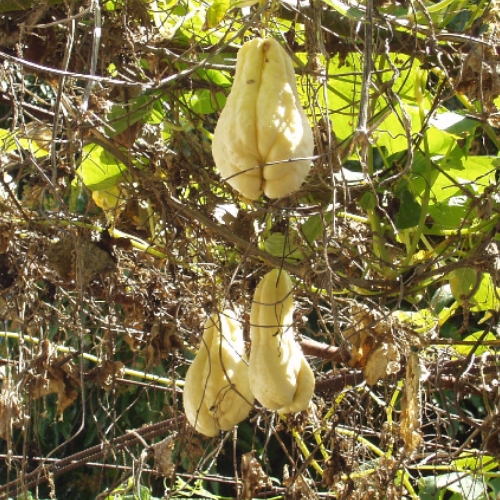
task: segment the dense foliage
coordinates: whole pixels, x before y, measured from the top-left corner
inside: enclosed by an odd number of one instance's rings
[[[0,334],[0,498],[318,498],[494,498],[500,491],[498,316],[500,305],[498,109],[499,102],[498,5],[484,0],[456,0],[400,2],[321,0],[238,1],[234,0],[1,0],[0,7],[0,309],[4,327]],[[271,269],[286,269],[293,281],[296,333],[315,375],[315,394],[307,412],[281,415],[256,403],[247,419],[232,430],[207,439],[185,422],[182,395],[186,372],[199,347],[205,321],[212,313],[232,309],[248,341],[250,308],[257,283]],[[213,132],[232,85],[237,51],[244,41],[259,36],[276,38],[293,60],[299,96],[314,132],[315,150],[309,175],[299,191],[285,198],[246,200],[218,175],[211,152]]]

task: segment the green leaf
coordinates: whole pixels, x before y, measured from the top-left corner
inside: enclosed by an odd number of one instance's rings
[[[427,476],[419,480],[419,498],[424,499],[431,499],[442,498],[446,490],[461,495],[459,498],[463,499],[472,500],[487,499],[486,492],[481,479],[476,479],[469,474],[458,472],[452,472],[436,476]]]
[[[359,204],[362,209],[366,211],[370,210],[374,210],[377,206],[377,199],[375,195],[372,191],[368,191],[363,194],[359,201]]]
[[[442,230],[455,230],[458,228],[463,226],[463,222],[468,212],[469,199],[465,196],[454,196],[443,202],[436,203],[430,206],[428,211],[434,222],[433,229]]]
[[[11,132],[5,129],[0,129],[0,151],[3,152],[7,152],[12,151],[17,149],[17,147],[16,143],[14,139],[14,134]]]
[[[16,151],[18,148],[18,144],[24,149],[31,152],[36,158],[39,158],[47,156],[49,151],[48,145],[46,140],[40,140],[38,141],[33,138],[22,137],[15,141],[16,134],[4,129],[0,129],[0,152],[5,152]],[[43,144],[43,147],[39,146]]]
[[[455,229],[460,226],[463,218],[467,215],[469,203],[469,197],[466,193],[473,195],[483,194],[485,188],[494,184],[498,158],[491,156],[471,156],[467,157],[454,155],[450,155],[436,162],[443,171],[439,174],[435,168],[431,182],[431,204],[429,212],[433,218],[438,229]],[[421,161],[414,169],[411,181],[412,190],[415,195],[423,192],[424,184],[424,166]]]
[[[496,287],[494,281],[489,273],[482,273],[481,280],[477,291],[474,296],[474,305],[470,310],[474,312],[491,311],[498,311],[500,307],[500,289]]]
[[[421,206],[415,199],[412,193],[406,188],[401,195],[400,200],[400,208],[395,217],[394,221],[397,229],[399,230],[408,229],[417,226],[419,222],[421,213]]]
[[[114,11],[119,9],[123,7],[124,1],[125,0],[106,0],[104,4],[103,3],[103,8],[108,11]]]
[[[455,345],[454,347],[457,352],[463,355],[467,357],[474,348],[474,345]],[[484,332],[480,331],[472,334],[464,338],[463,340],[472,342],[476,341],[484,335]],[[474,351],[476,355],[480,355],[484,353],[489,351],[488,346],[479,345]],[[495,335],[490,332],[485,335],[482,341],[493,341],[497,340]]]
[[[478,278],[475,270],[471,268],[459,268],[451,272],[449,276],[449,280],[451,291],[454,297],[458,302],[462,302],[464,297],[468,296],[477,284]],[[471,296],[468,300],[472,300]]]
[[[121,133],[126,130],[132,125],[141,120],[146,121],[153,115],[153,123],[158,123],[163,115],[160,101],[155,101],[152,95],[142,95],[124,104],[118,104],[114,105],[106,116],[107,132],[111,137]]]
[[[418,333],[424,333],[433,329],[437,326],[438,322],[437,318],[430,309],[422,309],[419,311],[409,311],[397,310],[392,313],[395,318],[404,323],[406,323]]]
[[[495,175],[498,165],[499,159],[495,156],[469,156],[464,158],[450,157],[445,160],[441,166],[446,172],[450,176],[459,184],[467,187],[475,193],[479,194],[483,193],[485,188],[495,183]],[[450,186],[451,181],[448,176],[448,180],[443,180],[443,186]]]
[[[426,161],[425,157],[421,152],[417,152],[415,155],[410,175],[407,178],[407,186],[416,197],[420,197],[426,189],[427,185],[433,186],[439,174],[438,169],[431,165],[431,171],[429,180],[426,177]],[[431,204],[435,202],[435,197],[430,199]],[[398,160],[397,155],[394,159],[390,158],[391,161]]]
[[[274,232],[264,241],[264,250],[268,253],[273,256],[299,260],[303,258],[302,254],[296,245],[291,242],[289,237],[287,234],[286,236],[281,233]]]
[[[477,121],[465,117],[458,113],[448,111],[437,114],[434,118],[430,120],[431,125],[439,130],[445,131],[451,134],[462,136],[464,133],[469,134],[473,134],[478,125]]]
[[[462,499],[473,500],[484,498],[485,492],[485,488],[482,482],[482,480],[473,478],[471,475],[457,472],[452,472],[450,473],[441,475],[436,478],[436,486],[440,489],[445,488],[449,491],[462,495]]]
[[[464,298],[472,305],[471,311],[475,312],[492,311],[497,311],[500,307],[500,289],[496,287],[494,281],[489,273],[477,273],[473,268],[462,268],[452,271],[449,276],[451,290],[455,298],[459,302],[463,302]],[[469,297],[473,290],[473,295]]]
[[[221,92],[215,93],[207,89],[201,89],[194,92],[189,104],[190,110],[200,115],[207,115],[219,110],[224,106],[227,97]]]
[[[350,6],[339,0],[323,0],[325,4],[331,7],[335,10],[341,15],[351,20],[355,21],[359,21],[364,19],[365,15],[364,11],[355,7]]]
[[[301,227],[302,233],[306,240],[308,244],[312,246],[315,240],[322,234],[325,224],[327,224],[331,221],[332,217],[332,212],[329,212],[322,216],[320,215],[314,215],[308,218],[308,219]]]
[[[497,469],[499,468],[499,463],[497,459],[491,455],[471,456],[464,452],[459,458],[453,461],[453,465],[455,466],[458,471],[463,471],[468,470],[473,471],[477,473],[482,473]]]
[[[232,79],[228,75],[227,73],[219,70],[207,69],[201,69],[196,72],[202,79],[218,86],[225,88],[231,87],[232,83]]]
[[[80,165],[77,170],[78,174],[87,188],[93,191],[104,190],[114,187],[127,168],[108,152],[101,147],[95,144],[89,144],[83,148],[82,160]]]
[[[216,27],[223,19],[226,13],[230,6],[230,0],[214,0],[211,5],[207,10],[206,15],[206,27],[209,29]]]

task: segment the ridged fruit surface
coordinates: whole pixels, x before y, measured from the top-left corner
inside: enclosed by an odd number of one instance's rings
[[[208,436],[215,436],[221,430],[229,430],[247,417],[252,407],[254,398],[250,389],[248,375],[248,366],[245,354],[245,348],[242,330],[231,311],[225,311],[220,314],[215,314],[207,319],[200,348],[186,374],[184,390],[184,407],[186,416],[191,425],[199,432]]]
[[[255,292],[251,310],[251,341],[252,345],[249,364],[250,387],[255,397],[263,406],[281,413],[291,413],[306,410],[313,395],[315,382],[314,375],[295,337],[293,322],[294,304],[292,294],[292,284],[289,276],[285,271],[276,269],[265,275]]]
[[[215,163],[222,177],[235,189],[247,198],[255,200],[263,193],[271,199],[284,197],[299,189],[309,171],[311,159],[290,160],[297,158],[311,158],[314,150],[314,140],[310,124],[301,104],[297,89],[295,73],[291,59],[277,40],[256,38],[245,43],[238,53],[235,76],[232,89],[214,132],[212,150]]]

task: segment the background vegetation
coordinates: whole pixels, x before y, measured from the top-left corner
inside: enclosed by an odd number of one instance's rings
[[[0,396],[0,498],[288,498],[494,498],[500,492],[498,382],[499,243],[498,144],[498,7],[494,0],[393,1],[287,0],[254,3],[225,0],[50,0],[3,0],[0,4],[0,308],[4,326],[0,334],[1,391]],[[316,393],[308,413],[280,417],[257,405],[249,418],[233,431],[207,440],[185,423],[182,407],[183,377],[197,349],[205,317],[216,309],[233,308],[247,331],[250,301],[257,282],[273,267],[284,267],[295,280],[296,329],[316,375]],[[285,200],[249,202],[239,197],[216,173],[211,155],[211,136],[232,82],[236,52],[244,40],[257,36],[275,36],[294,59],[299,91],[315,133],[316,150],[310,175],[300,191]]]

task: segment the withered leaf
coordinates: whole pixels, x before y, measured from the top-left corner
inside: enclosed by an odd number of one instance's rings
[[[172,459],[173,451],[175,447],[174,435],[172,435],[155,444],[150,445],[154,452],[154,465],[155,469],[158,474],[169,478],[172,477],[175,471],[175,465]]]
[[[312,500],[316,498],[314,493],[302,474],[290,477],[288,470],[288,466],[286,464],[284,468],[283,479],[283,484],[287,489],[285,496],[285,500]]]
[[[47,339],[41,343],[41,354],[33,360],[33,374],[27,385],[29,393],[35,400],[53,393],[57,394],[58,403],[57,408],[58,414],[62,417],[64,410],[72,404],[78,396],[78,392],[76,389],[80,384],[77,367],[71,359],[68,359],[67,355],[62,355],[58,357],[54,356],[55,350]]]
[[[418,354],[412,351],[409,356],[406,368],[405,391],[402,398],[401,409],[401,413],[400,434],[404,443],[405,452],[408,456],[415,452],[422,438],[420,430],[421,426],[420,415],[420,379],[421,371]]]
[[[400,367],[400,355],[399,350],[395,344],[391,342],[382,342],[377,348],[370,353],[367,363],[363,370],[367,384],[372,385],[376,384],[379,380],[384,378],[393,373],[396,373]]]
[[[150,334],[147,339],[147,345],[144,349],[144,353],[146,358],[146,363],[148,367],[153,366],[158,366],[162,360],[167,358],[173,351],[182,347],[182,343],[175,330],[171,325],[167,325],[157,322],[155,322],[152,327]]]
[[[110,254],[98,247],[95,243],[78,236],[72,237],[68,236],[62,238],[57,242],[51,244],[46,253],[49,263],[57,272],[64,281],[68,282],[77,279],[86,284],[97,276],[110,273],[116,271],[116,264]]]
[[[250,499],[260,491],[271,486],[270,480],[267,474],[265,474],[260,463],[255,457],[255,451],[253,451],[242,455],[241,463],[241,470],[243,487],[242,490],[242,499]]]
[[[123,363],[110,360],[104,360],[101,364],[93,369],[86,375],[86,379],[94,382],[106,390],[109,391],[112,387],[114,380],[118,377],[122,377],[124,373],[124,368]]]
[[[11,381],[5,379],[0,394],[0,438],[1,438],[7,441],[7,449],[11,449],[11,445],[10,441],[12,436],[12,429],[21,427],[23,423],[23,415],[21,409],[21,399],[18,392],[13,386]]]

